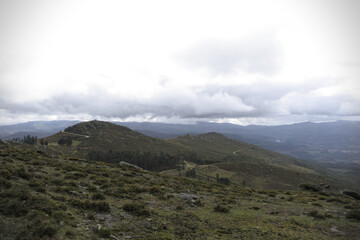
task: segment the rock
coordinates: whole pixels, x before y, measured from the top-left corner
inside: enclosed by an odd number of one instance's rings
[[[179,197],[181,198],[179,199],[185,200],[189,202],[191,202],[193,199],[194,201],[199,198],[199,196],[195,194],[185,193],[181,193]]]
[[[102,226],[101,224],[97,224],[97,230],[99,230],[103,227]]]
[[[115,240],[119,240],[116,236],[112,235],[110,235],[110,238]]]
[[[336,234],[341,235],[346,235],[346,233],[342,231],[338,230],[339,229],[335,226],[332,226],[330,229],[330,231]]]
[[[120,216],[125,219],[130,219],[134,217],[130,214],[126,212],[122,212],[121,211]]]
[[[64,222],[62,220],[59,225],[60,227],[64,226]]]
[[[74,195],[79,196],[81,195],[79,192],[75,191],[70,191],[70,193]]]

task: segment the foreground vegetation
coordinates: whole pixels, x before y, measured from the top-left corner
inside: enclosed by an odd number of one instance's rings
[[[227,185],[145,171],[126,165],[90,161],[59,154],[49,154],[24,144],[0,142],[0,239],[177,239],[356,239],[360,234],[359,210],[360,205],[358,199],[343,194],[323,191],[327,186],[302,185],[303,190],[291,191],[265,191],[233,185]]]

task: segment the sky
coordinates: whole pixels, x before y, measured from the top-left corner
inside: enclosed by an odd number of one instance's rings
[[[0,0],[0,124],[9,124],[37,120],[83,120],[146,121],[180,123],[193,123],[197,121],[228,122],[244,125],[252,124],[277,125],[308,121],[360,120],[360,0],[267,0],[175,1],[68,0]]]

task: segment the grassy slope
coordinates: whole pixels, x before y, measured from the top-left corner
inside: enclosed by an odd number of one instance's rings
[[[236,140],[229,139],[222,135],[217,133],[209,133],[196,136],[188,135],[169,140],[171,142],[184,148],[195,152],[203,158],[207,160],[216,161],[217,163],[210,165],[197,165],[196,170],[200,177],[207,178],[207,176],[216,177],[217,173],[221,177],[225,177],[229,178],[231,182],[243,185],[264,189],[296,189],[300,183],[307,182],[330,184],[333,188],[341,188],[341,184],[317,172],[315,167],[308,163],[285,155],[266,150],[251,144],[246,144]],[[180,174],[174,170],[166,172],[173,175]],[[184,169],[183,174],[189,169]]]
[[[88,152],[92,150],[103,151],[119,151],[124,150],[135,151],[166,152],[172,154],[179,152],[189,151],[194,152],[205,160],[219,162],[212,166],[197,166],[197,173],[213,177],[218,174],[222,177],[227,177],[233,182],[241,185],[245,182],[245,186],[255,187],[261,189],[296,189],[300,183],[307,182],[321,183],[322,182],[332,186],[341,188],[336,182],[331,180],[316,172],[314,167],[307,163],[288,156],[269,151],[250,144],[246,144],[236,140],[229,139],[222,135],[217,133],[209,133],[196,136],[188,135],[168,140],[163,140],[146,136],[140,133],[118,125],[106,122],[98,121],[92,121],[77,124],[66,129],[65,130],[45,139],[49,144],[46,151],[53,150],[53,152],[61,152],[68,155],[86,158]],[[57,141],[64,137],[70,137],[74,140],[72,146],[58,146]],[[173,175],[178,175],[177,171],[168,171]]]
[[[247,144],[236,140],[230,139],[220,134],[216,133],[208,133],[206,134],[202,134],[197,136],[187,135],[172,139],[168,140],[170,142],[176,144],[181,147],[195,152],[202,157],[207,160],[222,162],[225,157],[229,155],[249,157],[250,158],[261,160],[265,162],[285,166],[283,167],[289,166],[293,167],[294,165],[308,167],[308,164],[300,160],[281,154],[266,150],[251,144]]]
[[[77,156],[86,157],[89,150],[106,151],[112,150],[115,151],[143,151],[158,152],[163,151],[174,155],[175,153],[182,148],[160,139],[149,137],[125,127],[106,122],[98,121],[91,121],[89,122],[80,123],[66,129],[62,132],[56,134],[45,139],[48,141],[55,151],[60,151]],[[56,142],[63,137],[71,137],[76,144],[71,147],[59,147]]]
[[[132,239],[356,239],[360,233],[360,222],[345,218],[345,214],[359,208],[359,201],[335,194],[328,195],[299,191],[261,191],[235,186],[228,187],[221,185],[154,173],[117,165],[111,165],[99,162],[95,163],[62,155],[48,155],[24,145],[11,145],[0,142],[0,196],[0,239],[70,239],[98,239],[102,237],[106,239],[120,239],[132,237]],[[217,204],[230,210],[229,213],[215,212],[214,208]],[[127,207],[122,207],[128,203]]]

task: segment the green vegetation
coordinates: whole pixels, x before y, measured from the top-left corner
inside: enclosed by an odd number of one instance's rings
[[[229,208],[223,206],[219,204],[218,204],[214,207],[214,211],[217,212],[224,213],[228,213],[230,211]]]
[[[147,170],[154,171],[161,171],[169,169],[173,169],[176,168],[180,161],[181,156],[177,155],[178,156],[172,156],[166,153],[162,152],[156,153],[150,152],[128,151],[111,151],[106,152],[100,151],[90,151],[88,154],[88,159],[96,161],[103,161],[109,163],[115,163],[126,162],[140,167]]]
[[[213,181],[200,181],[196,179],[166,175],[134,168],[130,166],[91,161],[50,152],[46,153],[26,144],[0,142],[0,239],[117,239],[210,239],[355,239],[360,235],[359,204],[357,199],[328,189],[325,196],[322,191],[295,190],[291,191],[271,190],[259,190],[234,184],[226,185],[217,182],[215,174]],[[219,179],[224,177],[223,172],[219,172]]]
[[[97,161],[104,161],[110,163],[126,162],[150,171],[163,171],[167,170],[167,174],[175,176],[184,176],[209,181],[214,181],[228,185],[237,185],[262,189],[293,190],[298,189],[299,184],[306,182],[318,184],[322,183],[335,189],[344,189],[343,180],[334,180],[317,170],[317,168],[306,162],[260,148],[254,145],[242,143],[236,140],[229,139],[219,133],[209,133],[196,136],[188,135],[168,140],[152,138],[118,125],[100,121],[91,121],[74,125],[52,136],[45,139],[50,144],[42,147],[44,151],[56,153],[61,152],[67,155]],[[72,142],[71,146],[57,144],[62,138]],[[220,178],[215,178],[218,173]]]
[[[212,133],[195,136],[188,135],[167,141],[148,137],[120,126],[98,121],[76,124],[62,132],[42,140],[44,144],[0,143],[0,239],[193,239],[356,239],[360,233],[358,193],[350,190],[339,192],[343,185],[320,173],[308,163],[262,149],[255,146],[228,139],[220,134]],[[151,170],[167,170],[162,172],[150,172],[118,161],[123,161]],[[66,140],[63,145],[59,144],[60,139]]]
[[[130,203],[124,204],[123,208],[124,210],[133,214],[137,216],[149,216],[150,214],[149,210],[145,209],[145,204],[141,202],[137,202],[139,203]]]

